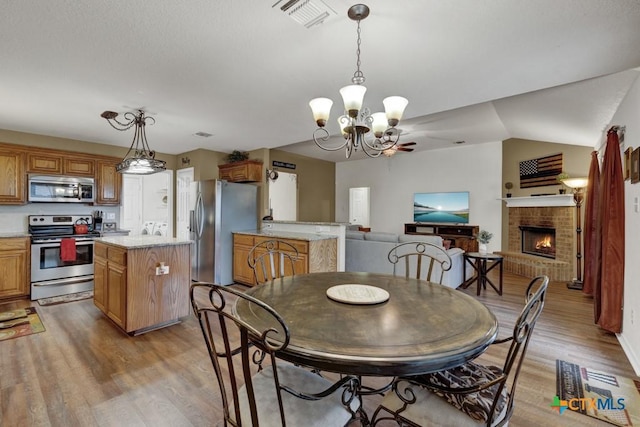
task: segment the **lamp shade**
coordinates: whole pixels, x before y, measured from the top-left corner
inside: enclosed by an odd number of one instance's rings
[[[391,96],[384,99],[383,102],[385,109],[387,119],[396,121],[397,125],[397,121],[401,120],[403,113],[405,109],[408,104],[408,100],[406,98],[398,96]]]
[[[563,179],[561,182],[568,187],[576,189],[582,188],[586,187],[588,183],[588,179],[586,178],[566,178],[568,179]]]
[[[385,113],[378,112],[371,115],[372,121],[372,130],[376,138],[380,138],[386,130],[388,126],[387,119]]]
[[[345,111],[359,111],[362,107],[364,96],[366,91],[366,87],[361,85],[350,85],[344,87],[340,89],[340,93],[343,99]]]
[[[318,126],[323,127],[329,119],[331,109],[333,102],[330,98],[316,98],[309,101],[309,106],[311,107],[314,119],[318,125]]]

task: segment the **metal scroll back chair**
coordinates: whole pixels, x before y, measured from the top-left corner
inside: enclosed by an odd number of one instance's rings
[[[276,353],[286,349],[290,340],[290,330],[280,315],[268,305],[231,287],[208,283],[197,282],[191,285],[190,296],[193,311],[199,322],[213,367],[220,393],[224,418],[224,426],[326,426],[344,426],[356,417],[361,409],[360,401],[356,394],[358,384],[356,378],[350,376],[333,383],[318,375],[276,358]],[[236,310],[241,304],[245,304],[246,312],[253,314],[250,323],[239,316]]]
[[[451,269],[452,263],[451,257],[447,253],[444,248],[431,243],[418,241],[402,243],[396,246],[388,253],[388,259],[393,265],[393,275],[401,274],[403,270],[405,277],[419,279],[442,284],[444,273]]]
[[[272,281],[281,277],[295,275],[295,265],[299,258],[298,250],[291,244],[281,240],[273,239],[263,241],[255,245],[250,251],[248,255],[248,264],[253,270],[255,279],[257,284],[261,284]]]
[[[515,323],[512,336],[494,341],[492,345],[510,342],[505,361],[502,367],[484,365],[471,361],[452,369],[424,375],[397,379],[393,386],[392,391],[385,396],[382,403],[375,411],[372,426],[383,420],[395,420],[398,424],[415,426],[428,425],[444,425],[467,426],[471,425],[502,426],[508,423],[514,411],[515,392],[518,378],[532,333],[543,308],[549,280],[548,276],[540,276],[533,279],[526,288],[525,305]]]

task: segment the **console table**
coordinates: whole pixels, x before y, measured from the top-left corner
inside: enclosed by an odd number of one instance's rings
[[[438,223],[406,223],[404,226],[404,233],[410,235],[436,235],[440,236],[445,240],[451,240],[451,247],[456,247],[460,248],[466,252],[478,252],[478,243],[475,237],[479,231],[479,226],[475,225],[444,224]]]

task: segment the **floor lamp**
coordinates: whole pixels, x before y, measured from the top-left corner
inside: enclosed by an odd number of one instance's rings
[[[573,190],[573,196],[576,207],[577,216],[576,221],[576,256],[577,274],[575,279],[567,283],[567,288],[580,290],[583,288],[582,273],[582,243],[581,212],[581,207],[584,197],[584,190],[588,183],[587,178],[569,178],[561,181],[561,183]]]

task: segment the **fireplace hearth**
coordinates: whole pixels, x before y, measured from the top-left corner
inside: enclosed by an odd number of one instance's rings
[[[519,226],[521,233],[521,253],[539,256],[554,259],[556,258],[556,235],[555,228],[535,226]]]

